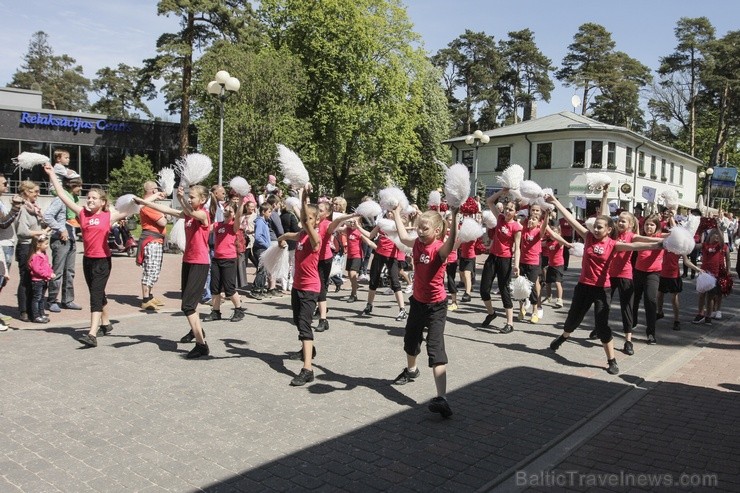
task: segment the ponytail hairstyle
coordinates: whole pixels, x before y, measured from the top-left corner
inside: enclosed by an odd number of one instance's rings
[[[610,233],[607,235],[612,239],[617,239],[617,233],[615,224],[613,220],[610,216],[606,215],[598,215],[595,220],[602,220],[606,223],[608,228],[610,228]]]
[[[420,221],[427,221],[433,229],[440,228],[440,233],[437,238],[438,239],[442,240],[445,238],[447,229],[447,222],[444,218],[438,211],[428,210],[421,214]]]

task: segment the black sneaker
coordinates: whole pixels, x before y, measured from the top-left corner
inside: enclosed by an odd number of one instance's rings
[[[562,344],[562,343],[566,341],[566,338],[561,335],[557,338],[551,342],[550,346],[549,346],[551,350],[556,351],[559,349]]]
[[[90,347],[97,347],[97,337],[89,334],[86,334],[84,335],[78,339],[78,341]]]
[[[181,344],[182,343],[189,343],[194,341],[195,337],[193,332],[191,329],[191,331],[180,339]],[[204,338],[206,335],[205,330],[202,329],[203,334]]]
[[[418,368],[412,372],[408,368],[404,368],[403,370],[393,382],[394,385],[404,385],[413,381],[420,376],[420,372]]]
[[[514,331],[514,327],[510,324],[508,324],[508,323],[504,325],[500,331],[503,334],[508,334]]]
[[[246,295],[253,299],[257,300],[261,300],[263,299],[262,294],[258,291],[260,290],[253,290],[249,292]]]
[[[324,319],[320,319],[317,326],[314,330],[316,332],[322,332],[328,330],[329,328],[328,320]]]
[[[350,296],[343,297],[339,300],[344,301],[350,303],[358,301],[357,300],[357,296],[355,295],[348,295]]]
[[[244,310],[244,308],[240,307],[234,309],[231,318],[228,320],[231,322],[238,322],[244,319],[245,315]]]
[[[660,320],[660,319],[664,318],[664,313],[662,312],[657,312],[656,315],[656,320]]]
[[[681,326],[680,321],[676,320],[675,322],[674,320],[673,329],[675,331],[679,331],[681,330]]]
[[[401,321],[407,319],[407,313],[405,309],[401,309],[399,313],[396,317],[395,320],[397,321]]]
[[[461,299],[461,302],[470,302],[472,299],[469,293],[464,293]]]
[[[617,364],[616,359],[610,359],[612,360],[608,360],[608,365],[607,372],[612,375],[617,375],[619,372],[619,368]]]
[[[98,337],[102,333],[103,337],[108,335],[113,331],[113,327],[111,323],[103,325],[100,325],[97,333]]]
[[[652,345],[653,345],[657,344],[657,340],[654,334],[648,334],[647,337],[647,344]]]
[[[302,368],[299,374],[291,380],[290,385],[293,386],[302,386],[313,381],[314,379],[314,372],[305,368]]]
[[[594,340],[598,339],[598,336],[596,330],[594,330],[590,332],[588,339],[590,340]]]
[[[706,316],[704,319],[703,323],[706,325],[711,325],[713,324],[712,319],[710,316]]]
[[[335,284],[335,287],[334,292],[336,293],[340,291],[341,289],[341,284]]]
[[[220,310],[212,310],[208,315],[203,318],[204,323],[205,322],[218,321],[222,319]]]
[[[371,315],[373,309],[373,305],[369,303],[368,303],[362,312],[362,315],[367,315],[365,316]]]
[[[289,359],[292,360],[303,360],[303,350],[301,349],[300,351],[294,352],[289,353]],[[317,352],[316,348],[317,347],[313,346],[312,353],[312,359],[316,358]]]
[[[319,317],[319,309],[318,304],[317,304],[313,314],[313,317],[314,319]]]
[[[633,343],[630,341],[625,341],[624,345],[623,352],[628,355],[634,355],[634,350]]]
[[[450,417],[453,413],[448,403],[444,397],[434,397],[428,406],[429,411],[440,414],[445,419]]]
[[[692,321],[692,323],[696,324],[700,324],[704,322],[704,318],[705,318],[703,314],[699,314],[695,316],[695,317]]]
[[[187,359],[193,359],[198,358],[204,356],[208,356],[210,351],[207,343],[200,344],[196,342],[194,347],[186,356]]]
[[[484,320],[481,324],[481,327],[489,327],[491,323],[496,317],[497,315],[495,311],[493,314],[487,314]]]

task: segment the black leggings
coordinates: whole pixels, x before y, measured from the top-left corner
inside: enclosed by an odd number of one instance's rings
[[[89,290],[90,298],[91,312],[102,312],[103,308],[107,303],[105,290],[111,271],[111,257],[101,258],[89,258],[83,256],[83,272]]]
[[[634,288],[633,325],[637,325],[640,298],[643,298],[646,322],[646,335],[655,335],[657,307],[657,297],[659,282],[659,276],[660,272],[646,272],[635,269],[633,273]]]
[[[370,273],[369,291],[375,291],[379,287],[382,271],[382,267],[385,265],[390,279],[391,287],[394,293],[401,291],[401,285],[399,279],[399,270],[398,263],[395,258],[391,258],[375,253],[371,264]]]
[[[607,289],[602,287],[592,286],[578,283],[574,289],[573,300],[564,325],[564,332],[571,333],[581,324],[585,316],[592,305],[594,306],[595,328],[597,335],[602,343],[609,343],[612,339],[612,332],[608,324],[609,318],[609,302],[607,296]]]
[[[481,277],[480,286],[480,294],[483,301],[491,301],[491,289],[494,277],[498,278],[498,286],[501,296],[504,308],[510,309],[513,308],[513,304],[509,287],[512,271],[512,258],[508,257],[498,257],[492,254],[486,260]]]
[[[619,292],[621,314],[624,334],[631,333],[634,325],[634,316],[633,312],[634,308],[634,299],[635,289],[633,280],[628,278],[621,278],[613,277],[610,279],[611,287],[611,298],[613,298],[615,291]]]
[[[458,266],[458,262],[451,262],[446,265],[446,289],[449,294],[455,294],[459,291],[457,289],[456,278],[455,280]]]

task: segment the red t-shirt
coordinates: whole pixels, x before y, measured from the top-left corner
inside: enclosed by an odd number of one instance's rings
[[[331,248],[332,240],[332,234],[328,234],[328,229],[331,222],[329,219],[325,219],[319,222],[318,228],[318,232],[321,243],[319,254],[319,260],[326,260],[332,258],[334,254]]]
[[[635,265],[635,269],[644,272],[661,272],[664,251],[662,248],[655,250],[647,250],[639,251]],[[652,237],[661,237],[661,233],[657,233]]]
[[[560,232],[561,236],[566,240],[571,241],[573,234],[573,229],[571,224],[564,218],[559,219]]]
[[[228,223],[222,222],[218,222],[214,223],[215,244],[214,253],[214,258],[221,259],[234,259],[237,257],[236,244],[236,234],[234,231],[234,221],[232,218]]]
[[[631,251],[622,251],[620,252],[615,252],[614,257],[610,265],[609,276],[615,278],[632,279],[633,275],[631,259],[633,252]],[[635,233],[631,231],[626,231],[618,234],[617,242],[622,243],[631,243]]]
[[[499,215],[498,218],[497,224],[493,231],[493,241],[491,246],[490,253],[499,257],[508,258],[513,258],[513,248],[515,233],[522,230],[522,225],[514,219],[506,223],[503,215]]]
[[[362,249],[362,243],[361,234],[358,229],[352,228],[346,228],[345,234],[347,239],[346,246],[346,250],[347,258],[350,259],[363,258]]]
[[[415,277],[413,285],[413,296],[415,300],[421,303],[427,304],[443,302],[447,299],[447,295],[444,285],[444,280],[446,272],[445,265],[442,261],[438,253],[443,244],[441,240],[435,240],[428,245],[417,239],[414,244],[412,255],[413,260]]]
[[[396,247],[392,240],[384,233],[380,232],[376,242],[377,247],[375,253],[379,255],[383,256],[387,258],[394,258],[395,253],[394,250]]]
[[[446,263],[450,264],[451,263],[456,263],[458,259],[458,251],[453,248],[451,252],[449,254],[446,260]],[[449,232],[445,237],[445,243],[449,237]]]
[[[459,253],[460,257],[464,259],[471,259],[476,258],[475,247],[476,240],[472,241],[466,242],[460,244]]]
[[[557,241],[553,239],[549,239],[546,243],[546,249],[548,260],[548,266],[559,267],[564,265],[563,245],[562,245]]]
[[[582,263],[582,269],[579,280],[580,283],[587,285],[606,288],[610,287],[609,265],[613,258],[613,252],[617,241],[607,236],[600,241],[596,240],[592,233],[588,233],[584,247],[584,253]]]
[[[663,258],[661,271],[660,273],[660,277],[675,279],[680,277],[679,266],[679,255],[668,251],[665,251]]]
[[[210,258],[208,241],[210,217],[206,208],[202,207],[199,210],[204,212],[207,217],[207,223],[203,224],[198,220],[190,216],[185,216],[185,224],[186,246],[183,256],[183,263],[198,264],[210,264]]]
[[[321,283],[318,270],[319,252],[312,249],[310,238],[305,231],[301,231],[299,238],[297,241],[295,253],[295,267],[293,288],[297,290],[320,293],[321,289]]]
[[[394,244],[395,248],[394,252],[395,258],[397,261],[402,262],[400,261],[405,261],[406,257],[406,255],[405,251],[399,248]]]
[[[521,249],[520,264],[529,265],[540,265],[540,256],[542,249],[541,239],[540,238],[542,223],[539,224],[531,228],[527,225],[523,226],[521,237]]]
[[[111,257],[111,253],[108,243],[108,238],[111,227],[111,213],[101,210],[94,214],[83,207],[78,216],[83,240],[84,256],[88,258],[106,258]]]
[[[709,244],[705,242],[702,246],[702,259],[701,268],[705,271],[718,278],[720,268],[724,265],[725,255],[728,249],[727,245],[716,243]]]

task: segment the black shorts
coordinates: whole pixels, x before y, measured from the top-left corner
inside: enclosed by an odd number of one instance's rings
[[[361,267],[362,262],[363,258],[348,258],[346,264],[346,268],[347,272],[359,272]]]
[[[429,367],[446,364],[448,360],[445,349],[444,337],[447,309],[447,300],[438,303],[428,304],[420,303],[412,296],[410,300],[410,310],[405,329],[404,342],[404,350],[408,355],[417,356],[421,351],[421,344],[424,339],[423,330],[426,326],[428,330],[426,341]]]
[[[103,308],[107,303],[107,298],[105,293],[105,289],[111,272],[111,257],[101,258],[89,258],[83,256],[83,271],[86,283],[89,289],[91,312],[102,312]]]
[[[299,336],[299,340],[313,340],[312,320],[319,296],[319,293],[301,290],[293,288],[291,291],[291,304],[293,315],[293,319],[294,323],[298,329]]]
[[[557,266],[548,265],[546,273],[545,280],[548,283],[558,282],[562,282],[563,276],[563,265]]]
[[[545,269],[549,264],[549,257],[546,255],[541,255],[541,260],[540,264],[543,269]]]
[[[399,271],[405,271],[409,270],[407,261],[405,260],[397,260]]]
[[[463,272],[465,271],[474,272],[476,265],[476,258],[464,258],[460,257],[458,263],[459,267],[459,271]]]
[[[520,275],[524,276],[533,283],[537,282],[537,280],[541,273],[541,268],[539,265],[527,264],[520,264]]]
[[[682,279],[680,276],[676,278],[670,278],[660,277],[659,282],[658,290],[662,293],[681,293],[683,285]]]
[[[193,314],[197,310],[210,269],[210,264],[199,264],[183,263],[181,273],[181,309],[186,316]]]
[[[237,270],[237,263],[236,259],[219,259],[213,258],[211,264],[210,271],[211,275],[210,286],[211,294],[216,295],[222,293],[228,298],[235,294]]]

